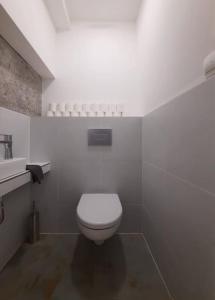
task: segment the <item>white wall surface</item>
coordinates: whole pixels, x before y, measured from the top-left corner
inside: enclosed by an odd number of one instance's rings
[[[30,117],[20,113],[3,108],[0,107],[0,133],[3,134],[12,134],[13,136],[13,156],[16,157],[25,157],[29,159],[30,155]],[[2,153],[0,153],[0,157],[2,157]]]
[[[44,0],[44,4],[45,3],[51,18],[54,25],[57,30],[66,30],[70,29],[71,23],[68,12],[65,0]]]
[[[107,22],[122,22],[135,21],[138,15],[140,5],[142,0],[84,0],[65,0],[66,6],[67,4],[69,14],[72,21],[90,21],[94,22],[98,21]]]
[[[71,30],[57,35],[57,61],[56,80],[52,81],[44,81],[43,86],[43,112],[45,112],[49,102],[65,102],[74,101],[84,103],[124,103],[127,111],[127,115],[142,115],[142,100],[138,69],[136,38],[136,29],[135,24],[129,23],[73,23]]]
[[[0,0],[0,3],[6,11],[18,28],[22,33],[37,53],[41,59],[47,66],[54,75],[55,71],[55,47],[56,33],[53,25],[43,0]],[[9,28],[4,30],[11,30]]]
[[[181,93],[185,89],[191,87],[200,81],[204,80],[202,66],[203,60],[215,47],[215,0],[164,0],[144,0],[142,6],[138,22],[138,47],[141,72],[143,111],[147,113]]]

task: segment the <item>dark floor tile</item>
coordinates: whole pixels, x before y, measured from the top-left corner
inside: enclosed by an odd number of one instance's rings
[[[0,291],[1,299],[8,300],[44,300],[48,299],[55,300],[98,300],[141,300],[145,299],[150,300],[169,300],[168,295],[158,273],[141,235],[117,235],[112,238],[99,247],[92,242],[79,235],[71,236],[47,236],[42,238],[40,242],[32,246],[26,244],[22,247],[0,275]]]

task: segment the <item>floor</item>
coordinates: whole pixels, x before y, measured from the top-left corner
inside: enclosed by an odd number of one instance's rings
[[[0,299],[9,300],[72,300],[129,300],[166,300],[170,299],[162,281],[150,255],[146,244],[142,235],[117,235],[107,241],[103,245],[98,247],[80,235],[69,235],[65,236],[43,236],[39,242],[34,245],[24,245],[6,267],[0,275]]]

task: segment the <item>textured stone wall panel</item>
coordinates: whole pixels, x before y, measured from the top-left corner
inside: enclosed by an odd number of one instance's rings
[[[28,115],[33,116],[41,115],[42,89],[42,80],[40,77],[32,68],[11,46],[0,36],[0,106]]]

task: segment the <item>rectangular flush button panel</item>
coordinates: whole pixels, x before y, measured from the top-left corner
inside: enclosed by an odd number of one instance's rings
[[[112,144],[112,129],[88,129],[88,145],[91,146],[111,146]]]

